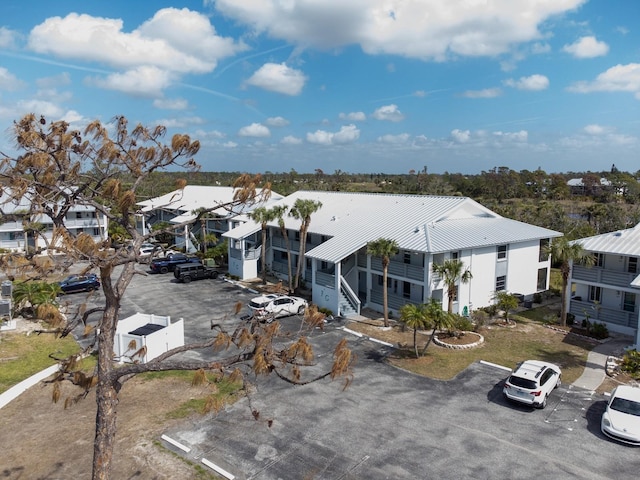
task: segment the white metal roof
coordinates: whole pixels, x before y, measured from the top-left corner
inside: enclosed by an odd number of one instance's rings
[[[261,202],[251,205],[244,205],[236,208],[236,212],[232,213],[220,206],[232,202],[237,189],[231,187],[188,185],[183,189],[174,191],[161,196],[137,203],[144,214],[157,209],[172,210],[179,215],[171,221],[178,223],[192,220],[196,217],[192,212],[199,209],[215,209],[211,211],[223,217],[236,216],[241,212],[250,211],[259,205],[267,205],[280,200],[284,197],[276,192],[271,192],[271,196],[267,202]],[[261,193],[261,189],[257,189],[257,193]]]
[[[276,203],[292,206],[298,198],[320,201],[323,207],[311,216],[309,233],[333,237],[306,253],[308,257],[336,263],[361,248],[371,241],[380,238],[390,238],[397,242],[401,250],[436,253],[462,249],[560,236],[558,232],[504,218],[469,198],[453,196],[432,196],[298,191]],[[223,235],[230,238],[240,239],[260,230],[260,225],[250,221]],[[298,230],[301,222],[288,216],[284,221],[287,229]],[[271,222],[270,226],[277,226],[277,222]]]
[[[584,249],[591,252],[604,253],[633,256],[640,256],[640,223],[635,227],[576,240],[574,242],[581,244]]]

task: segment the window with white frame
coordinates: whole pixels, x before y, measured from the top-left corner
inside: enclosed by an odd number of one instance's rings
[[[496,248],[497,254],[497,258],[498,260],[502,260],[507,258],[507,245],[498,245]]]
[[[604,267],[604,254],[602,253],[595,253],[593,254],[594,258],[594,266],[600,267]]]
[[[504,291],[506,288],[506,276],[497,276],[496,279],[495,287],[495,291]]]
[[[623,310],[629,312],[634,312],[635,310],[636,298],[636,294],[628,292],[624,292],[623,301]]]
[[[590,286],[589,289],[589,300],[592,302],[601,302],[601,297],[602,291],[601,287],[594,286]]]

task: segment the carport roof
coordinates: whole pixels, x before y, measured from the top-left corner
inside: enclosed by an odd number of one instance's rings
[[[312,214],[309,233],[332,237],[306,253],[307,257],[335,263],[363,247],[370,241],[380,238],[394,239],[402,250],[434,253],[561,236],[559,232],[505,218],[467,197],[328,192],[298,191],[282,200],[276,204],[291,206],[300,198],[322,202],[321,210]],[[239,239],[260,231],[260,224],[250,221],[223,235],[230,238]],[[300,221],[288,216],[285,220],[286,227],[291,230],[300,230]],[[278,227],[277,222],[270,222],[269,226]]]

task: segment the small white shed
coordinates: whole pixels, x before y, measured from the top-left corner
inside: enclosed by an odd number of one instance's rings
[[[142,363],[148,362],[169,350],[184,345],[184,322],[182,318],[172,324],[170,317],[151,314],[137,313],[125,319],[119,320],[114,343],[114,360],[121,362],[129,362],[138,361]],[[133,354],[142,348],[146,346],[146,355],[131,358]]]

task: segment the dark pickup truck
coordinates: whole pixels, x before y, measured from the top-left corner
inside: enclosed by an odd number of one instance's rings
[[[173,273],[178,282],[188,283],[193,280],[206,279],[217,279],[221,272],[217,268],[193,263],[188,263],[176,266]]]
[[[201,264],[201,260],[199,258],[190,256],[180,253],[173,253],[160,258],[155,258],[151,261],[150,270],[155,273],[159,273],[163,274],[174,270],[177,265],[189,263],[196,263]]]

